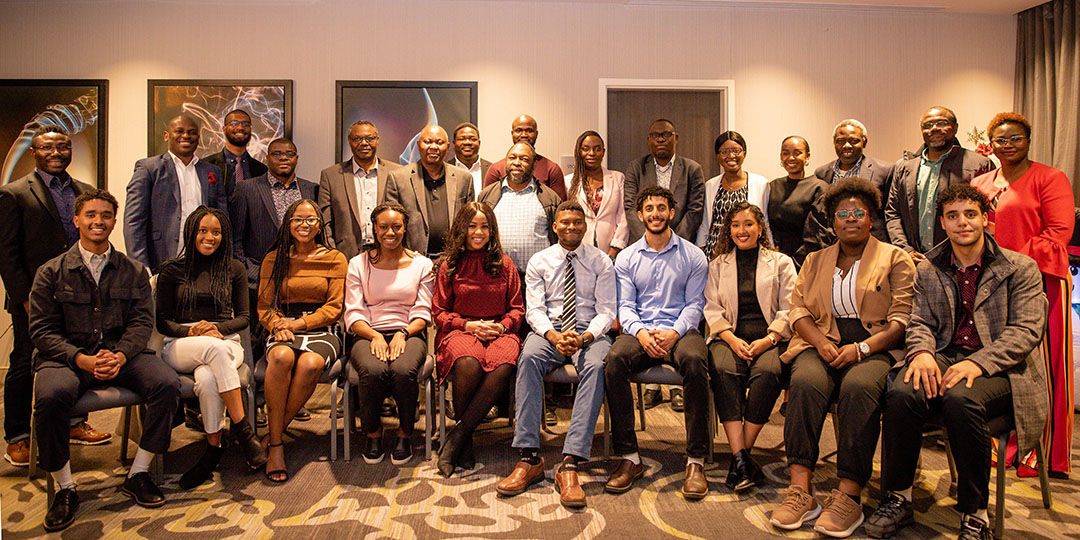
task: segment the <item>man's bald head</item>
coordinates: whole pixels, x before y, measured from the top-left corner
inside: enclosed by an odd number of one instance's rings
[[[164,136],[164,140],[173,154],[185,160],[189,160],[194,154],[198,147],[199,137],[199,127],[193,118],[187,115],[182,114],[173,118],[168,122]]]
[[[420,154],[420,161],[425,167],[432,168],[439,168],[449,148],[449,142],[447,133],[443,128],[437,125],[428,125],[420,133],[417,143]]]
[[[521,142],[528,142],[530,145],[535,146],[538,134],[537,123],[534,118],[526,114],[516,117],[512,123],[512,139],[514,143]]]

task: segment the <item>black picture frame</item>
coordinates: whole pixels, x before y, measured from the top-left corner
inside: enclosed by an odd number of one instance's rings
[[[73,153],[72,162],[68,170],[73,177],[104,189],[107,185],[108,115],[108,95],[109,81],[105,79],[0,79],[0,160],[0,186],[33,172],[35,164],[29,152],[30,136],[38,126],[53,124],[64,128],[72,135]]]
[[[252,139],[248,146],[248,153],[257,160],[264,160],[266,147],[275,137],[292,137],[293,81],[286,79],[149,79],[147,83],[147,116],[148,142],[147,151],[149,156],[161,154],[167,150],[162,138],[167,122],[178,114],[184,113],[194,117],[200,128],[200,140],[197,155],[201,157],[221,150],[225,144],[221,128],[225,115],[235,109],[245,109],[252,116]]]
[[[356,120],[367,120],[373,122],[379,130],[379,158],[397,163],[408,162],[403,156],[414,136],[429,122],[431,111],[438,115],[437,123],[449,133],[461,122],[477,123],[478,86],[477,81],[427,81],[337,80],[336,85],[336,103],[334,135],[335,147],[335,160],[339,163],[351,155],[346,136],[349,129]],[[430,110],[424,111],[425,92],[427,102],[431,104]],[[452,155],[452,148],[446,159]]]

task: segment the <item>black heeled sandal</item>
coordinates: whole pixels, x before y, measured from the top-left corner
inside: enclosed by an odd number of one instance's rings
[[[271,470],[267,470],[265,473],[267,479],[274,483],[283,483],[289,480],[289,474],[287,469],[283,469]],[[276,443],[278,444],[269,443],[267,448],[281,447],[283,446],[283,442]],[[282,478],[278,479],[273,478],[277,475],[284,475]]]

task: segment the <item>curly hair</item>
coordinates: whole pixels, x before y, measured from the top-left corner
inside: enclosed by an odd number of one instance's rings
[[[823,201],[827,216],[833,216],[840,201],[853,197],[858,199],[865,204],[871,214],[877,213],[881,207],[881,194],[877,187],[867,179],[859,177],[848,177],[828,186],[823,196]]]
[[[671,191],[656,184],[652,184],[640,190],[637,195],[635,202],[635,207],[637,211],[641,212],[645,202],[649,197],[660,197],[666,199],[670,209],[676,208],[676,202],[674,196]]]
[[[486,247],[487,255],[484,262],[484,268],[493,277],[499,276],[503,266],[503,251],[501,245],[497,222],[493,209],[485,202],[473,201],[467,203],[461,207],[454,218],[450,231],[446,238],[444,251],[434,266],[433,273],[437,275],[441,268],[445,266],[448,277],[452,278],[456,273],[461,256],[467,249],[467,242],[468,228],[471,222],[478,214],[482,214],[486,217],[489,227],[489,239]]]
[[[219,313],[231,312],[233,300],[231,282],[229,274],[233,248],[230,222],[227,215],[219,209],[200,205],[185,221],[183,233],[184,245],[177,257],[169,260],[162,264],[162,270],[167,265],[177,265],[183,268],[183,281],[179,287],[178,302],[178,312],[190,314],[195,307],[198,293],[195,282],[199,269],[205,267],[209,268],[210,292]],[[220,243],[214,252],[207,257],[195,248],[202,219],[209,216],[215,217],[219,222],[221,229]]]
[[[286,210],[282,222],[279,227],[277,237],[268,252],[275,252],[275,258],[270,277],[270,283],[272,291],[271,309],[280,312],[285,312],[282,306],[289,304],[283,290],[283,286],[290,269],[290,253],[294,243],[294,239],[291,233],[290,221],[300,205],[309,204],[315,211],[320,223],[314,238],[315,245],[330,249],[325,239],[322,220],[318,213],[318,205],[310,199],[301,199],[291,204]]]
[[[759,207],[747,201],[740,201],[723,217],[721,232],[714,253],[711,258],[729,253],[735,249],[735,245],[731,235],[731,229],[734,216],[748,209],[761,229],[758,241],[758,246],[767,250],[775,250],[769,239],[771,233],[763,212]]]
[[[387,202],[378,205],[372,211],[370,215],[370,221],[372,225],[373,234],[378,215],[390,210],[402,215],[404,228],[403,234],[407,231],[409,222],[409,215],[406,209],[398,203],[391,202]],[[381,246],[376,237],[376,241],[366,250],[371,263],[377,263],[381,258]],[[409,251],[408,240],[408,236],[406,233],[401,240],[402,247]]]
[[[1030,137],[1032,128],[1029,120],[1020,113],[1012,112],[1002,112],[995,115],[991,120],[988,126],[986,133],[988,137],[994,129],[1006,123],[1013,123],[1023,128],[1027,137]]]
[[[957,201],[966,200],[972,201],[978,205],[982,213],[988,213],[990,205],[987,196],[969,184],[955,184],[948,187],[938,195],[936,205],[936,217],[943,217],[944,206]]]

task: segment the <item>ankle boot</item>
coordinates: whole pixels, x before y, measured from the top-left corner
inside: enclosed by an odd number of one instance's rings
[[[206,449],[201,457],[192,468],[182,475],[177,484],[183,489],[189,490],[202,484],[211,478],[224,450],[219,446],[215,446],[207,445]]]
[[[473,446],[473,442],[470,437],[470,440],[464,442],[461,450],[455,462],[456,465],[461,467],[464,469],[473,469],[476,465],[476,460]]]
[[[250,425],[245,419],[238,422],[234,422],[231,426],[231,432],[244,455],[246,463],[250,470],[256,470],[264,465],[268,459],[267,451],[263,448]]]
[[[441,446],[437,465],[439,474],[445,477],[449,477],[453,474],[455,466],[459,459],[458,457],[462,452],[466,444],[464,431],[456,427],[447,434],[446,440]]]

